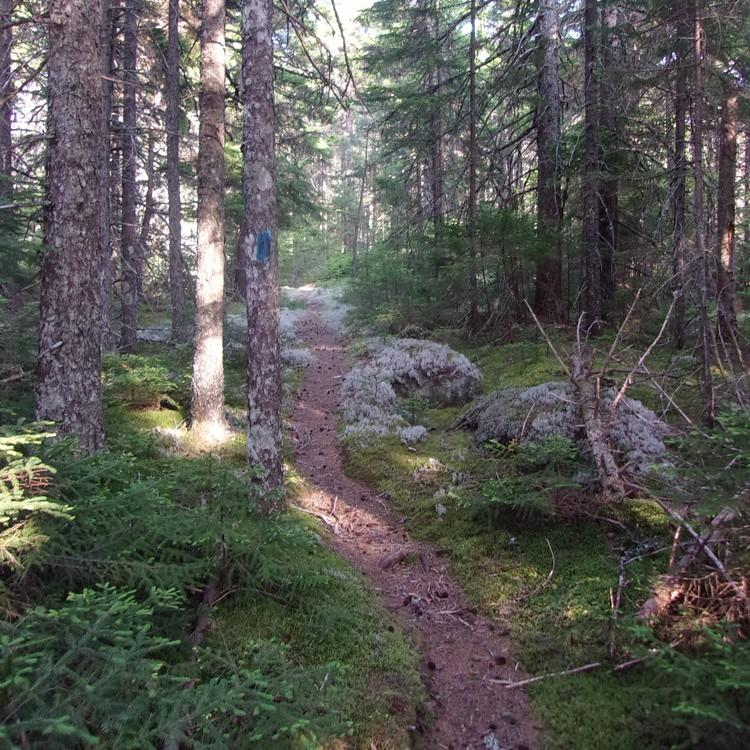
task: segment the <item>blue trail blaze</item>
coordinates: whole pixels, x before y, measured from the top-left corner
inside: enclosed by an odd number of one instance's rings
[[[271,230],[263,230],[258,237],[256,247],[256,260],[262,263],[268,262],[271,256],[272,238],[272,234]]]

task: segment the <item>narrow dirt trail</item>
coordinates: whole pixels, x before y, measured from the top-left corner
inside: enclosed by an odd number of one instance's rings
[[[520,680],[525,675],[513,658],[508,630],[477,615],[467,603],[462,591],[447,571],[447,562],[426,544],[410,539],[397,514],[369,487],[345,476],[336,430],[340,383],[348,370],[342,340],[323,325],[318,309],[313,303],[296,324],[299,341],[313,350],[318,360],[308,369],[292,418],[296,465],[311,489],[299,502],[304,509],[321,517],[331,530],[330,545],[365,574],[413,638],[422,656],[422,674],[429,696],[433,720],[417,744],[421,747],[445,750],[516,750],[540,747],[539,731],[523,690],[508,690],[497,680]],[[406,553],[418,563],[403,562]]]

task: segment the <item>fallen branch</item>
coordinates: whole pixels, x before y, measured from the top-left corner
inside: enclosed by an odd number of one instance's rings
[[[297,505],[291,504],[289,507],[300,512],[313,516],[324,522],[332,531],[336,535],[340,535],[340,526],[338,520],[334,517],[328,514],[304,508]]]
[[[515,682],[511,682],[503,680],[493,679],[491,681],[498,684],[503,684],[506,689],[513,689],[535,683],[549,678],[556,677],[566,676],[593,671],[599,668],[606,666],[604,662],[593,662],[582,666],[558,672],[548,673],[529,678]],[[612,667],[610,671],[616,673],[641,663],[660,654],[660,651],[653,651],[645,656],[632,659],[620,663]]]
[[[696,542],[700,550],[704,551],[706,555],[726,581],[739,586],[729,575],[725,566],[708,545],[712,531],[708,538],[702,537],[680,514],[659,498],[655,498],[657,504],[674,520],[683,527],[693,538]]]
[[[598,473],[604,498],[609,501],[622,499],[625,495],[625,487],[616,461],[609,446],[607,426],[603,423],[599,409],[600,399],[598,383],[592,376],[590,369],[584,361],[583,355],[580,351],[571,356],[572,366],[571,379],[578,393],[581,413],[586,434]]]
[[[560,672],[548,673],[529,678],[520,681],[512,682],[494,679],[491,681],[504,685],[506,689],[513,689],[531,684],[553,677],[558,677],[571,675],[595,670],[603,666],[602,662],[593,662],[582,666]]]

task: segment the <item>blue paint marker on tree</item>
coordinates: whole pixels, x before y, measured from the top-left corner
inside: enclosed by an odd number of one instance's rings
[[[256,260],[262,263],[266,263],[271,259],[272,239],[272,234],[271,230],[263,230],[258,236],[256,244]]]

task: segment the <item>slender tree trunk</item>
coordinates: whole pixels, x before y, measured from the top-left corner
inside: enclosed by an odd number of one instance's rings
[[[476,0],[471,0],[470,21],[471,25],[469,59],[469,179],[468,214],[469,264],[469,329],[476,332],[479,328],[478,291],[477,280],[477,235],[476,224],[477,202],[477,134],[476,123],[477,115],[476,92],[476,17],[477,13]]]
[[[111,281],[106,290],[108,297],[103,301],[103,305],[109,303],[110,317],[112,323],[112,347],[114,348],[117,337],[115,331],[113,298],[116,279],[120,278],[119,270],[120,252],[122,244],[122,127],[123,69],[123,45],[120,37],[121,13],[117,13],[112,5],[112,68],[113,72],[112,107],[110,118],[109,157],[109,196],[110,230],[109,273]]]
[[[193,367],[192,428],[208,441],[222,440],[227,430],[224,413],[223,329],[224,301],[224,197],[225,167],[224,163],[225,27],[225,0],[204,0],[201,30],[201,76],[198,173],[196,312],[195,349]]]
[[[718,239],[716,248],[717,276],[718,330],[727,347],[734,350],[737,340],[736,292],[734,251],[735,245],[736,185],[738,93],[736,87],[729,83],[724,83],[720,137],[719,174],[717,201],[717,231]]]
[[[672,178],[672,219],[673,223],[672,242],[672,258],[673,292],[675,297],[674,330],[676,348],[681,349],[685,346],[686,325],[685,280],[684,276],[685,256],[686,175],[687,168],[686,155],[686,119],[689,103],[687,87],[687,72],[685,56],[679,53],[677,63],[675,103],[674,162]]]
[[[0,175],[0,202],[7,204],[12,202],[13,192],[12,126],[13,98],[12,63],[11,56],[13,41],[12,12],[12,0],[0,0]]]
[[[744,232],[743,235],[743,244],[745,248],[750,248],[750,128],[747,128],[744,133],[744,168],[743,181],[744,185],[743,196],[744,200],[743,213]]]
[[[618,43],[614,41],[611,32],[617,26],[618,12],[616,8],[606,7],[606,2],[601,12],[601,48],[602,66],[598,96],[598,140],[600,175],[598,190],[599,211],[598,234],[599,251],[601,260],[601,281],[602,317],[607,320],[609,306],[616,289],[616,262],[618,238],[618,225],[619,181],[616,172],[616,150],[618,146],[620,122],[619,111],[622,92],[621,83],[613,66],[620,58]]]
[[[425,218],[423,192],[423,176],[422,165],[419,153],[415,153],[415,192],[416,214],[416,231],[421,234],[425,228]]]
[[[137,217],[136,213],[137,193],[136,173],[137,169],[137,23],[136,0],[125,0],[123,67],[123,118],[122,141],[122,190],[121,269],[122,289],[120,350],[125,353],[132,353],[136,350],[138,295],[138,276]]]
[[[144,269],[146,265],[151,227],[155,210],[154,197],[154,191],[155,171],[154,167],[155,155],[154,138],[150,135],[148,145],[146,171],[147,182],[144,203],[144,209],[138,243],[137,268],[138,290],[139,301],[143,299],[144,295],[143,283]]]
[[[440,18],[440,7],[439,0],[435,0],[434,7],[434,15],[433,32],[435,47],[434,53],[437,61],[430,75],[432,99],[433,104],[430,117],[431,176],[432,188],[432,217],[435,239],[438,244],[442,242],[444,227],[444,189],[443,174],[444,170],[443,157],[443,132],[444,128],[442,110],[443,82],[443,72],[441,62]]]
[[[103,133],[99,166],[100,170],[100,181],[99,186],[101,206],[100,211],[100,233],[102,264],[101,282],[102,288],[102,350],[111,351],[114,346],[114,337],[112,327],[112,251],[110,175],[111,140],[111,126],[113,95],[113,86],[112,82],[114,45],[113,41],[114,15],[111,0],[101,0],[101,46]]]
[[[247,261],[245,253],[246,218],[244,212],[240,222],[236,245],[235,255],[236,259],[235,278],[236,289],[240,299],[245,300],[247,288]],[[243,146],[243,155],[244,153],[244,144]]]
[[[363,171],[360,187],[357,212],[354,233],[352,249],[352,275],[357,275],[358,257],[359,239],[362,220],[364,198],[369,164],[369,130],[366,134]]]
[[[279,487],[282,480],[281,428],[281,371],[280,366],[278,264],[276,226],[274,105],[273,86],[273,43],[272,34],[273,12],[271,0],[243,0],[243,41],[242,72],[245,97],[244,124],[244,179],[246,234],[244,242],[247,272],[248,362],[247,384],[248,406],[248,459],[250,464],[260,466],[264,473],[260,481],[264,490]]]
[[[538,315],[544,319],[557,321],[562,319],[562,271],[560,238],[558,232],[561,216],[560,171],[559,153],[561,129],[561,84],[559,76],[559,31],[558,0],[539,0],[538,20],[539,30],[539,72],[537,78],[537,90],[538,94],[536,120],[538,167],[537,200],[537,234],[546,247],[537,264],[534,308]]]
[[[90,452],[104,447],[100,368],[101,348],[101,267],[99,182],[103,132],[100,45],[101,16],[98,0],[51,0],[49,4],[49,54],[48,58],[49,94],[47,178],[47,210],[45,219],[39,342],[36,394],[36,417],[55,422],[59,430],[77,436],[83,449]]]
[[[692,122],[694,193],[695,244],[699,301],[700,347],[702,360],[701,375],[701,391],[704,409],[704,420],[710,427],[715,421],[715,397],[711,367],[712,352],[710,323],[708,311],[709,293],[709,254],[706,248],[706,231],[704,197],[703,140],[703,60],[705,45],[701,0],[694,0],[693,8],[694,14],[694,88]]]
[[[168,0],[168,30],[166,72],[167,189],[168,193],[169,257],[169,288],[172,324],[172,340],[177,343],[187,342],[187,329],[185,317],[185,292],[183,275],[181,246],[182,242],[181,227],[182,216],[179,165],[180,117],[179,65],[180,61],[179,36],[179,0]]]
[[[601,320],[603,311],[601,286],[602,268],[599,246],[599,209],[598,190],[599,174],[598,118],[596,62],[596,37],[598,21],[597,0],[586,0],[584,19],[584,91],[585,103],[584,126],[583,206],[583,245],[585,273],[583,307],[587,326],[595,328]]]

